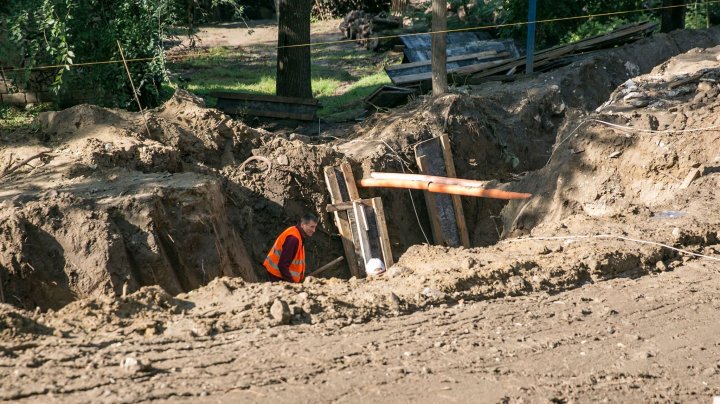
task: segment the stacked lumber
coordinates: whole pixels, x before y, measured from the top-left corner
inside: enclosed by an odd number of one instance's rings
[[[468,50],[465,54],[448,54],[447,67],[449,82],[457,84],[476,84],[489,80],[512,80],[513,76],[525,72],[526,57],[514,54],[509,47],[507,51],[499,50],[469,51],[489,41],[473,40],[464,47]],[[592,52],[636,41],[650,35],[658,25],[647,21],[622,27],[609,33],[588,38],[575,42],[539,51],[534,54],[534,71],[541,72],[566,65]],[[431,88],[428,84],[431,79],[431,64],[428,59],[385,68],[394,85],[418,88],[422,91]],[[423,55],[409,48],[406,43],[406,55]]]
[[[375,34],[378,31],[403,27],[401,18],[389,16],[384,13],[376,15],[357,10],[348,13],[340,24],[339,28],[343,35],[348,39],[353,39],[357,40],[359,45],[364,46],[370,50],[374,50],[379,44]]]
[[[647,22],[643,22],[622,27],[609,33],[588,38],[565,45],[558,46],[534,53],[533,71],[545,71],[571,63],[579,57],[588,53],[633,42],[650,35],[657,28],[657,23]],[[480,66],[469,66],[463,71],[455,71],[455,82],[462,82],[466,84],[474,84],[499,75],[508,76],[525,72],[526,57],[519,57],[508,61],[497,62]]]

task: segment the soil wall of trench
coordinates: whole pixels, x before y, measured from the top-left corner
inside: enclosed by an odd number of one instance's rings
[[[38,131],[4,138],[0,158],[2,167],[42,152],[46,153],[6,178],[0,197],[0,277],[4,301],[25,308],[57,309],[84,297],[131,293],[147,285],[158,285],[173,295],[193,290],[221,276],[240,277],[251,283],[263,279],[261,263],[275,236],[305,212],[322,212],[329,201],[323,178],[323,167],[350,161],[358,177],[370,171],[415,171],[413,144],[445,132],[451,137],[458,176],[489,181],[492,185],[516,191],[528,185],[517,181],[521,173],[538,170],[547,164],[554,146],[578,120],[601,105],[618,85],[693,47],[711,47],[720,42],[720,29],[661,34],[628,46],[593,55],[564,68],[510,84],[489,84],[436,98],[424,98],[391,113],[376,116],[355,128],[351,137],[322,144],[323,139],[286,138],[248,127],[213,109],[206,109],[201,99],[180,91],[161,108],[147,112],[148,130],[139,114],[82,105],[38,117]],[[394,255],[398,258],[412,246],[426,242],[422,233],[430,234],[422,193],[388,190],[362,190],[363,196],[383,196]],[[464,198],[463,203],[473,246],[491,245],[517,230],[517,209],[499,201]],[[320,214],[320,230],[307,247],[311,269],[342,255],[342,246],[329,214]],[[347,277],[347,268],[338,268],[329,275]],[[528,229],[541,223],[524,220]]]

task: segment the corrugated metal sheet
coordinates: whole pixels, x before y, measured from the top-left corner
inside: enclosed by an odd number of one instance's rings
[[[446,34],[446,45],[448,57],[477,53],[485,51],[494,50],[499,52],[506,51],[513,57],[520,57],[519,52],[512,39],[496,40],[498,39],[488,39],[487,33],[481,32],[456,32]],[[426,61],[431,59],[431,34],[416,35],[401,37],[401,40],[405,46],[404,53],[408,62]]]

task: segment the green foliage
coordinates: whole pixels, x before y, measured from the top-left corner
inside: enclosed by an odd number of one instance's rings
[[[381,85],[391,83],[382,66],[388,63],[398,63],[401,56],[385,56],[352,47],[318,47],[312,49],[312,68],[311,85],[314,97],[318,98],[323,106],[318,112],[319,116],[328,121],[339,121],[351,119],[361,114],[364,110],[363,99]],[[231,91],[275,95],[276,82],[274,58],[266,57],[274,51],[273,46],[258,46],[251,48],[241,49],[220,46],[208,49],[202,56],[176,62],[169,65],[170,69],[183,77],[183,87],[196,94],[205,97],[209,106],[213,106],[216,100],[208,95],[215,91]],[[238,66],[238,60],[243,60],[242,64]]]
[[[541,48],[552,46],[569,41],[581,39],[585,37],[607,32],[622,25],[653,18],[652,12],[637,12],[612,16],[599,16],[591,18],[577,18],[536,24],[536,30],[537,46]],[[619,0],[611,2],[600,0],[555,0],[550,3],[539,1],[537,12],[537,21],[603,14],[623,11],[642,10],[660,5],[661,0]],[[504,11],[503,16],[503,23],[523,22],[528,20],[528,0],[504,0],[502,7]],[[500,29],[502,34],[521,39],[525,37],[527,29],[526,24]]]
[[[686,28],[694,28],[692,29],[705,28],[720,23],[720,4],[713,2],[711,5],[711,0],[698,0],[688,3],[685,22],[686,24]]]
[[[31,130],[35,130],[37,129],[33,124],[34,117],[41,112],[50,110],[51,106],[47,104],[42,103],[40,104],[29,104],[23,108],[11,105],[4,104],[0,104],[0,133],[7,132],[18,129]]]
[[[125,68],[122,64],[118,41],[122,47],[136,90],[143,106],[155,106],[162,98],[162,82],[167,79],[162,43],[170,24],[188,26],[191,32],[196,20],[201,20],[220,7],[230,8],[233,13],[242,12],[237,0],[13,0],[9,5],[0,9],[0,66],[17,87],[37,90],[50,87],[56,95],[58,105],[62,107],[82,101],[107,106],[133,109],[137,108]],[[110,61],[114,63],[94,63]]]
[[[562,42],[568,43],[578,41],[587,38],[607,33],[626,25],[631,24],[638,21],[627,18],[613,17],[609,19],[589,19],[584,22],[573,31],[568,34],[563,38]]]
[[[345,16],[349,12],[355,10],[362,10],[371,13],[378,13],[382,11],[388,11],[390,8],[391,0],[315,0],[311,14],[317,18],[326,19]]]

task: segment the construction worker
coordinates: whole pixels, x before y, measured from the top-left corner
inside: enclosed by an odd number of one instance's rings
[[[300,283],[304,281],[306,264],[304,246],[306,238],[311,236],[315,233],[319,219],[313,214],[307,214],[302,217],[299,225],[293,226],[288,228],[279,235],[270,250],[263,264],[268,272],[268,276],[272,282],[283,281],[294,283]]]

